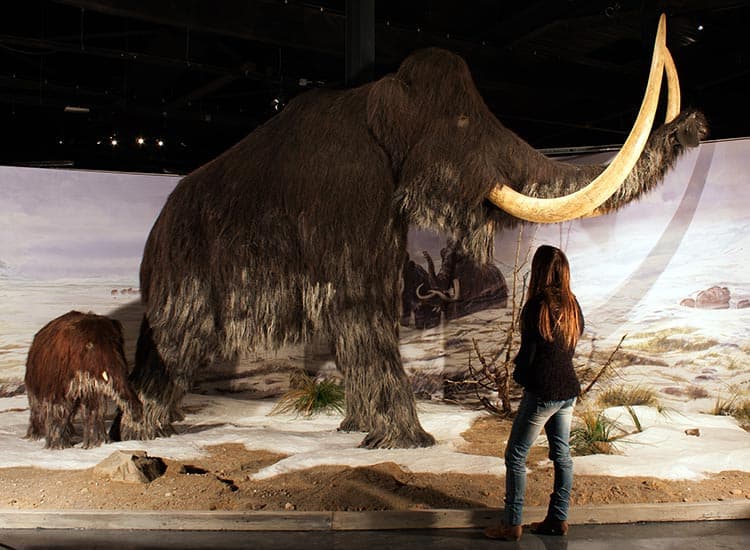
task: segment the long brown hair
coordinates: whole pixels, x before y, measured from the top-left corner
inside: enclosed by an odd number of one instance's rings
[[[566,346],[570,349],[575,348],[581,332],[581,322],[578,305],[575,297],[570,288],[570,272],[568,260],[563,252],[558,248],[547,245],[542,245],[536,251],[532,261],[531,273],[527,301],[538,296],[542,299],[538,323],[538,329],[543,338],[550,342],[554,341],[555,335],[559,335]]]

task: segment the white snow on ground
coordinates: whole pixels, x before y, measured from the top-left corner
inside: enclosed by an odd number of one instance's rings
[[[366,466],[384,462],[393,462],[412,472],[485,474],[504,475],[504,466],[501,458],[465,454],[457,451],[463,442],[461,435],[482,412],[466,410],[453,405],[433,403],[419,403],[420,420],[425,429],[436,437],[438,445],[428,448],[384,450],[369,450],[357,448],[364,434],[338,432],[337,427],[343,418],[339,415],[320,415],[307,419],[288,414],[269,415],[276,402],[272,400],[245,400],[233,397],[188,395],[185,402],[188,409],[200,412],[187,414],[185,420],[177,425],[180,435],[148,441],[126,441],[85,450],[78,447],[62,450],[45,450],[43,441],[30,441],[23,438],[28,424],[28,404],[25,396],[0,399],[0,467],[24,466],[55,469],[84,469],[95,465],[116,450],[145,450],[149,455],[185,461],[201,456],[205,446],[227,443],[239,443],[252,450],[266,450],[286,454],[286,458],[258,472],[255,477],[260,479],[320,465]],[[576,474],[627,476],[653,476],[665,479],[699,479],[707,474],[728,470],[750,471],[750,434],[741,429],[733,418],[692,413],[672,412],[660,413],[648,407],[634,407],[643,431],[618,439],[617,450],[623,454],[574,457]],[[636,432],[633,420],[624,408],[617,407],[605,411],[625,432]],[[700,431],[700,436],[686,435],[685,430],[695,428]],[[498,440],[498,448],[504,447],[505,441]]]

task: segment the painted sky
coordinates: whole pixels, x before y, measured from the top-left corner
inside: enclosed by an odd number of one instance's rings
[[[176,176],[151,175],[9,167],[0,167],[0,187],[2,198],[0,227],[0,266],[7,274],[26,279],[43,280],[66,278],[98,278],[137,272],[146,237],[168,194],[177,182]]]

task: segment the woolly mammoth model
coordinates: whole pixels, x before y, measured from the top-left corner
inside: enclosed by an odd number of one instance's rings
[[[105,416],[107,411],[107,398],[111,398],[136,421],[142,416],[142,408],[137,396],[128,385],[128,369],[123,350],[123,334],[120,322],[90,313],[71,311],[51,321],[36,334],[29,350],[26,367],[25,381],[30,407],[30,424],[26,436],[35,439],[46,438],[46,448],[63,448],[72,446],[74,433],[73,420],[80,409],[83,423],[83,447],[88,448],[100,445],[106,440]]]
[[[687,146],[696,146],[705,133],[705,122],[698,112],[680,112],[676,74],[667,49],[661,20],[645,102],[622,151],[609,166],[577,166],[552,161],[521,140],[494,117],[478,93],[463,59],[441,49],[426,49],[409,56],[395,73],[358,88],[340,91],[316,90],[300,95],[280,113],[223,154],[182,179],[167,200],[147,239],[140,271],[142,298],[146,308],[131,379],[144,405],[144,422],[137,422],[127,410],[119,417],[122,438],[150,438],[173,433],[172,421],[180,416],[179,403],[196,375],[218,358],[231,358],[249,349],[304,341],[315,332],[329,340],[345,379],[346,411],[341,430],[367,432],[362,443],[366,448],[428,446],[435,440],[421,427],[399,353],[400,287],[409,224],[442,232],[482,263],[490,258],[495,230],[525,221],[554,222],[614,210],[654,187]],[[667,123],[651,132],[663,72],[671,86]]]

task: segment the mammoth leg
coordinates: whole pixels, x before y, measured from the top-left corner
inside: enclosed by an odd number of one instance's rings
[[[363,312],[357,314],[350,310],[343,318],[342,328],[336,336],[336,359],[345,376],[346,402],[346,416],[339,429],[345,431],[368,431],[360,446],[368,448],[402,448],[431,446],[435,443],[435,439],[422,428],[417,415],[414,395],[402,365],[398,345],[397,325],[380,315],[374,317]]]
[[[99,446],[107,441],[107,433],[105,423],[106,402],[103,395],[93,393],[82,398],[81,403],[81,413],[83,428],[83,437],[82,448],[87,449]]]
[[[74,432],[73,421],[79,404],[77,400],[69,400],[63,403],[46,403],[41,406],[45,409],[46,422],[45,429],[46,442],[45,447],[51,449],[62,449],[73,445],[72,439]]]
[[[37,440],[45,437],[46,413],[47,409],[34,394],[29,393],[28,397],[30,408],[30,416],[29,425],[26,436],[27,438]]]
[[[204,333],[199,334],[183,333],[176,337],[165,335],[157,346],[154,332],[144,315],[137,343],[135,367],[129,378],[131,384],[139,399],[142,409],[136,406],[120,408],[110,430],[110,436],[113,440],[140,439],[151,439],[176,433],[171,423],[183,419],[183,415],[180,409],[180,402],[191,386],[194,372],[209,363],[213,357],[207,355],[207,350],[217,349],[215,335]]]

